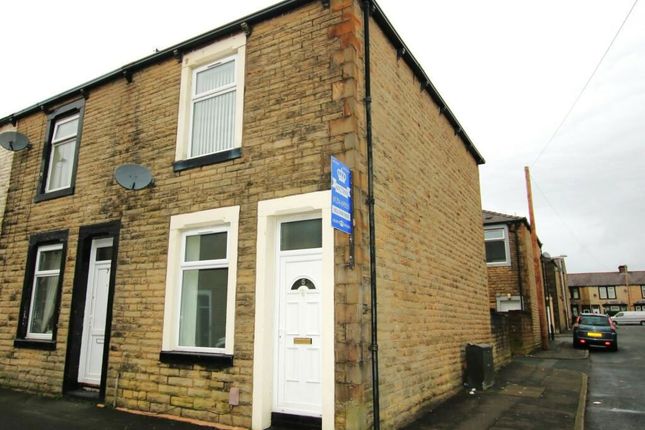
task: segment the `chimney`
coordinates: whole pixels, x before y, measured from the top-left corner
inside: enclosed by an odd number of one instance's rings
[[[629,270],[628,269],[627,265],[620,265],[618,268],[619,273],[625,273]]]

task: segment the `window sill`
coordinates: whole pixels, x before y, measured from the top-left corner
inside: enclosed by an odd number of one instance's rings
[[[233,148],[233,149],[225,151],[194,158],[176,161],[173,164],[173,168],[174,172],[177,172],[189,169],[232,160],[242,156],[241,148]]]
[[[506,261],[502,262],[488,262],[486,263],[487,267],[507,267],[511,266],[511,263],[509,261]]]
[[[36,203],[43,201],[50,200],[74,194],[74,186],[69,188],[63,189],[51,192],[45,193],[38,192],[33,201]]]
[[[55,341],[51,340],[46,340],[24,339],[14,339],[14,348],[25,348],[43,350],[56,350],[56,345]]]
[[[200,364],[212,366],[216,366],[221,368],[233,366],[233,355],[210,353],[184,352],[174,351],[161,351],[159,357],[160,362],[174,364]]]

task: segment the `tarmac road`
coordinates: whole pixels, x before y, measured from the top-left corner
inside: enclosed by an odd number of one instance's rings
[[[645,326],[618,326],[618,339],[619,351],[615,353],[602,350],[590,350],[591,368],[589,372],[589,383],[585,430],[630,429],[645,429]]]

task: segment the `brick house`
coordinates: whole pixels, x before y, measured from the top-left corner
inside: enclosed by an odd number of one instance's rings
[[[488,275],[489,309],[496,314],[497,319],[501,316],[507,319],[507,326],[510,338],[510,349],[512,354],[525,354],[541,347],[541,333],[538,300],[544,299],[539,297],[533,256],[534,254],[531,239],[530,226],[526,218],[489,211],[482,211],[485,238],[486,260]]]
[[[565,259],[563,256],[552,257],[545,252],[541,257],[542,263],[545,295],[547,310],[547,318],[550,329],[552,333],[561,333],[570,329],[572,319],[568,288],[567,273]]]
[[[645,271],[629,271],[627,265],[621,265],[616,272],[603,272],[573,273],[568,275],[568,286],[571,303],[571,313],[573,317],[583,313],[604,313],[612,315],[620,311],[645,311]]]
[[[13,124],[34,146],[15,154],[0,245],[0,385],[52,395],[81,395],[133,410],[165,414],[243,428],[263,429],[296,415],[327,429],[365,429],[378,416],[383,427],[398,428],[458,391],[462,384],[465,344],[491,341],[477,165],[484,161],[378,6],[370,1],[367,10],[352,0],[316,1],[288,0],[138,61],[3,119],[0,125]],[[349,165],[353,172],[354,240],[330,227],[330,155]],[[155,184],[135,191],[117,185],[114,169],[130,162],[150,170]],[[378,349],[373,347],[373,317],[378,316]],[[380,371],[374,391],[373,364]]]

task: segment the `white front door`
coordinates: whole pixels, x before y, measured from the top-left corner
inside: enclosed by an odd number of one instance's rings
[[[274,412],[321,417],[322,412],[321,371],[321,303],[322,268],[322,250],[318,248],[295,249],[297,250],[278,251],[276,340],[277,344],[275,361]]]
[[[79,365],[78,382],[98,386],[100,385],[102,369],[107,307],[112,254],[112,238],[93,240],[91,249],[88,276],[82,338]]]

